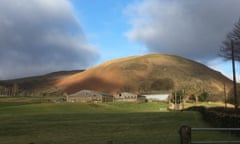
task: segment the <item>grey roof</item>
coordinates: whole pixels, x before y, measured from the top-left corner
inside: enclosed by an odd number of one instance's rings
[[[111,94],[100,92],[92,90],[81,90],[77,92],[68,96],[72,97],[70,96],[74,97],[81,96],[91,96],[96,95],[97,96],[102,95],[107,96],[111,96]]]

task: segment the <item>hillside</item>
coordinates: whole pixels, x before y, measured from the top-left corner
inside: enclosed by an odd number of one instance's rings
[[[87,70],[65,71],[56,72],[40,76],[30,77],[12,80],[0,81],[0,94],[8,94],[14,95],[14,85],[17,85],[17,95],[28,96],[62,96],[63,93],[71,94],[83,89],[94,90],[104,92],[115,93],[123,91],[127,91],[137,93],[155,90],[165,90],[169,89],[174,90],[184,90],[187,96],[193,95],[198,95],[204,91],[209,93],[212,99],[223,100],[224,82],[228,92],[231,88],[232,82],[220,73],[209,68],[202,64],[178,56],[162,54],[148,54],[150,55],[128,57],[119,59],[111,60],[91,68]]]
[[[40,96],[44,94],[45,95],[56,95],[63,92],[62,91],[62,90],[54,86],[55,84],[58,80],[63,78],[77,73],[80,73],[85,70],[75,70],[71,71],[63,71],[55,72],[39,76],[37,76],[22,78],[10,80],[4,80],[0,81],[0,90],[0,94],[6,95],[4,94],[8,93],[8,95],[12,95],[12,93],[14,85],[17,85],[18,92],[18,95],[29,96]],[[5,88],[6,88],[6,90],[2,89]]]
[[[209,68],[202,64],[195,62],[191,60],[176,56],[172,55],[156,54],[148,54],[150,55],[128,57],[109,61],[92,68],[86,71],[72,75],[59,79],[55,86],[62,89],[68,93],[74,93],[83,89],[87,89],[115,93],[122,91],[128,91],[137,93],[141,91],[154,90],[167,88],[168,89],[180,90],[184,90],[187,95],[198,94],[203,91],[206,91],[210,94],[215,97],[222,98],[223,96],[224,82],[228,91],[231,87],[231,81],[220,73]],[[165,88],[154,84],[165,85]]]

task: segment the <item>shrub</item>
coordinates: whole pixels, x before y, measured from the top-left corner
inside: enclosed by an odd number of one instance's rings
[[[199,107],[191,107],[185,110],[199,111],[202,115],[204,120],[205,120],[213,125],[213,126],[218,127],[232,127],[236,128],[240,127],[240,110],[236,110],[231,108],[226,109],[221,107],[211,108],[206,108],[202,106],[197,106]]]
[[[232,87],[228,94],[228,102],[232,104],[235,104],[234,99],[234,91]],[[237,84],[237,95],[240,96],[240,84]],[[238,97],[238,103],[240,103],[240,99]]]

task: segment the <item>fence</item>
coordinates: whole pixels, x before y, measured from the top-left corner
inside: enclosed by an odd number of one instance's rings
[[[240,140],[236,141],[232,140],[231,141],[232,133],[237,131],[240,132],[240,128],[191,128],[190,126],[184,125],[182,126],[181,126],[179,130],[180,140],[180,144],[240,144]],[[192,141],[192,131],[222,131],[227,132],[227,140],[221,141]]]

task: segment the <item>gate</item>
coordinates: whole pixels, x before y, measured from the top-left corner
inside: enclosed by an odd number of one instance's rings
[[[237,141],[231,140],[231,139],[233,132],[240,132],[240,128],[191,128],[190,126],[184,125],[182,126],[181,126],[179,130],[180,140],[180,144],[240,144],[240,140]],[[192,132],[195,131],[222,131],[227,133],[227,140],[221,141],[192,141]],[[240,135],[239,138],[240,139]]]

